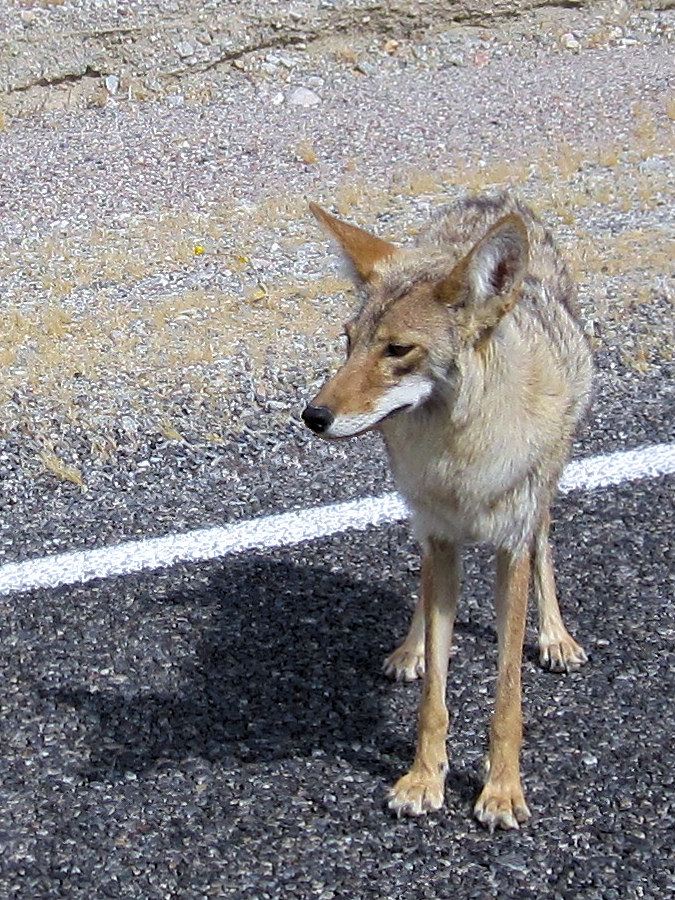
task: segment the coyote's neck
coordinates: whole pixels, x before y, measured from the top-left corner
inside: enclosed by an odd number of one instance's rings
[[[531,348],[511,346],[514,334],[459,359],[456,381],[441,382],[431,399],[420,408],[392,418],[381,425],[397,486],[412,508],[420,533],[443,533],[458,540],[488,540],[504,547],[506,539],[518,542],[536,518],[538,506],[550,487],[550,479],[538,474],[543,456],[549,459],[560,441],[560,385],[556,390],[553,382],[542,388],[542,373]],[[513,506],[509,498],[518,495],[524,517],[520,525],[513,523]]]

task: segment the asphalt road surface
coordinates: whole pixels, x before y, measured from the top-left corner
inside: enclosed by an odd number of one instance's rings
[[[419,686],[389,683],[380,673],[381,660],[403,633],[419,573],[419,556],[404,524],[342,534],[307,544],[135,576],[4,597],[0,644],[3,668],[0,839],[0,883],[3,896],[29,898],[373,897],[564,897],[614,898],[672,896],[675,882],[675,833],[672,735],[674,731],[673,476],[565,495],[556,506],[554,531],[561,599],[570,628],[590,653],[589,667],[563,677],[539,671],[532,628],[528,633],[524,669],[526,737],[521,766],[533,818],[520,832],[490,835],[470,817],[486,746],[496,655],[491,603],[491,559],[480,549],[469,554],[448,690],[452,719],[445,809],[420,820],[395,819],[385,807],[386,790],[411,762]],[[655,428],[650,444],[665,436]],[[381,465],[374,445],[372,467]]]

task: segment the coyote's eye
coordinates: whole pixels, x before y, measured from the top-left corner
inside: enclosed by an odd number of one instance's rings
[[[405,345],[393,343],[389,343],[386,348],[386,356],[397,358],[402,358],[408,355],[414,349],[414,345]]]

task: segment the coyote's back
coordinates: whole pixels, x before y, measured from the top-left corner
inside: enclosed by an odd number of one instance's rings
[[[445,765],[443,691],[458,588],[458,551],[467,542],[486,541],[498,549],[497,599],[500,663],[495,718],[490,753],[491,774],[476,806],[476,815],[488,824],[512,827],[528,815],[517,768],[520,727],[520,658],[531,563],[540,620],[541,662],[555,670],[570,670],[587,661],[583,650],[566,632],[557,605],[548,536],[549,506],[578,421],[589,400],[592,366],[590,351],[578,319],[574,285],[549,233],[528,207],[505,195],[474,197],[441,211],[420,234],[414,246],[401,249],[312,207],[314,214],[339,243],[363,294],[360,310],[346,326],[348,359],[302,414],[307,426],[327,439],[345,438],[376,428],[383,435],[397,485],[409,505],[415,530],[425,549],[421,596],[407,640],[384,664],[390,675],[408,680],[425,672],[429,683],[421,706],[418,751],[412,771],[395,786],[390,805],[399,812],[420,813],[440,806]]]

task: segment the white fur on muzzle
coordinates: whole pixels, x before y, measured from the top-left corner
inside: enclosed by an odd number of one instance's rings
[[[334,420],[322,436],[329,438],[341,438],[355,436],[375,427],[382,420],[396,412],[414,408],[420,405],[431,395],[433,388],[433,382],[424,376],[416,374],[405,377],[397,384],[386,391],[380,398],[372,411],[359,414],[343,415],[336,415]]]

